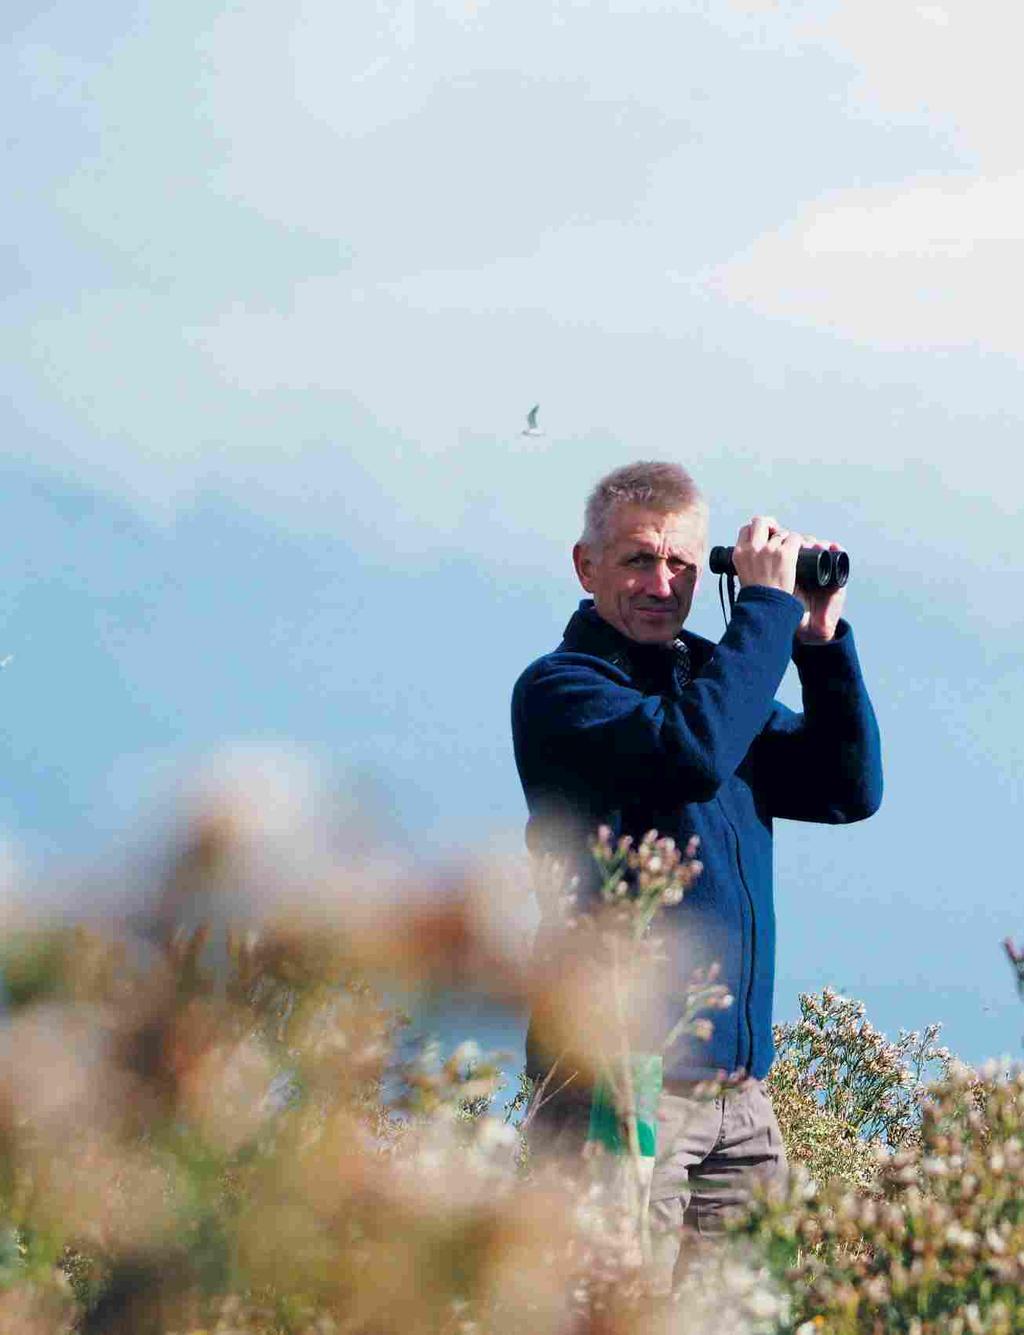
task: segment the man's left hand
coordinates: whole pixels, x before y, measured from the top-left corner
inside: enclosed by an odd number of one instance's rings
[[[846,587],[806,590],[798,586],[795,590],[795,596],[803,603],[805,611],[795,637],[803,643],[824,643],[832,640],[843,611],[846,597]],[[801,547],[836,552],[844,550],[841,545],[833,542],[824,542],[810,535],[803,535]]]

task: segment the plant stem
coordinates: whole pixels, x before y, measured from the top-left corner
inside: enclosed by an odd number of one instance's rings
[[[633,1201],[640,1242],[642,1260],[646,1265],[651,1263],[651,1244],[646,1196],[641,1171],[641,1159],[636,1111],[636,1101],[627,1020],[623,998],[619,968],[619,954],[618,941],[612,938],[612,983],[619,1034],[624,1101],[624,1115],[633,1180]]]

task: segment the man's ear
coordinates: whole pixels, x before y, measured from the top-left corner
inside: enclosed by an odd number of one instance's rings
[[[572,551],[573,562],[579,582],[586,592],[592,592],[592,574],[593,560],[587,547],[582,542],[577,542]]]

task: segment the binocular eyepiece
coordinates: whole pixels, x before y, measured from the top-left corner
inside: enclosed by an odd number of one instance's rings
[[[850,572],[850,557],[845,551],[835,552],[802,547],[798,556],[796,570],[796,585],[808,591],[842,587],[847,583]],[[709,567],[713,574],[736,575],[733,560],[733,547],[716,546],[711,549],[709,556]]]

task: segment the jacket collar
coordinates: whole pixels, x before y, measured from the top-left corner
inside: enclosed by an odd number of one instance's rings
[[[660,679],[671,673],[678,680],[681,671],[684,681],[690,677],[690,646],[684,638],[678,638],[669,645],[641,644],[628,638],[598,615],[592,599],[583,599],[566,626],[561,647],[566,650],[584,653],[599,657],[633,677]]]

